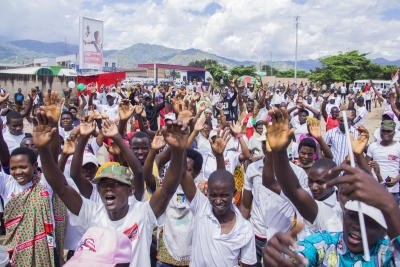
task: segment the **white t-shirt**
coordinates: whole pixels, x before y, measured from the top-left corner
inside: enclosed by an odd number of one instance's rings
[[[212,151],[211,146],[209,141],[206,137],[205,138],[201,132],[198,132],[197,136],[195,138],[197,145],[197,149],[203,150],[211,152]]]
[[[9,129],[7,129],[5,133],[3,135],[4,140],[7,144],[9,151],[10,155],[11,154],[13,150],[19,147],[21,142],[24,138],[25,137],[25,133],[23,132],[19,135],[14,135],[10,133]]]
[[[255,247],[255,238],[252,226],[248,221],[243,218],[237,207],[232,204],[232,208],[236,216],[236,221],[234,226],[229,234],[221,234],[221,227],[219,222],[214,215],[212,211],[212,207],[207,197],[202,194],[198,188],[196,194],[190,204],[190,209],[194,216],[193,239],[190,266],[196,267],[199,266],[234,267],[238,265],[238,257],[244,263],[248,265],[252,265],[256,263],[257,259]]]
[[[152,240],[152,231],[157,225],[157,219],[148,202],[139,202],[134,205],[130,205],[127,215],[122,219],[118,221],[111,221],[108,216],[107,211],[102,203],[98,203],[82,198],[83,202],[78,216],[71,214],[71,225],[79,225],[88,228],[95,226],[113,229],[126,235],[132,241],[132,256],[130,265],[131,267],[142,266],[150,266],[150,247]]]
[[[60,127],[59,128],[59,135],[63,137],[65,141],[68,137],[69,137],[73,130],[73,129],[69,131],[65,131],[64,128]]]
[[[118,105],[116,104],[112,105],[114,106],[104,105],[98,105],[97,108],[100,112],[102,112],[106,113],[109,117],[109,119],[113,121],[114,120],[118,118],[119,118]]]
[[[341,94],[345,94],[347,89],[346,88],[345,86],[341,86],[340,91],[341,89]]]
[[[226,151],[230,150],[240,152],[242,152],[242,149],[240,145],[239,139],[236,139],[238,138],[232,136],[228,142],[225,148]],[[248,145],[248,139],[245,134],[242,137],[246,145],[247,147]]]
[[[264,163],[264,159],[260,159],[260,160],[249,165],[245,175],[244,189],[252,191],[253,199],[253,207],[251,213],[250,221],[253,226],[254,230],[256,236],[269,239],[276,233],[279,231],[287,232],[291,227],[295,214],[295,210],[291,204],[284,198],[265,187],[262,183],[262,174]],[[301,185],[307,187],[307,176],[304,170],[292,163],[289,163],[298,178]]]
[[[339,107],[341,103],[341,96],[339,95],[335,97],[335,105]]]
[[[84,109],[88,109],[89,97],[88,95],[83,95],[83,96],[86,100],[86,104],[84,108]]]
[[[297,142],[302,134],[306,134],[308,133],[307,126],[307,122],[300,124],[301,123],[294,121],[296,120],[292,120],[291,124],[292,123],[293,123],[292,125],[295,129],[294,134],[296,141]]]
[[[364,125],[366,114],[367,116],[367,111],[365,106],[364,106],[357,108],[356,116],[356,120],[359,116],[360,118],[360,120],[353,126],[355,127],[359,125],[362,126]]]
[[[325,109],[327,113],[327,114],[331,114],[331,110],[334,106],[335,107],[339,108],[340,111],[339,105],[333,104],[328,103],[327,105],[326,103],[326,107]]]
[[[196,150],[203,155],[203,164],[201,173],[197,176],[203,180],[208,180],[208,178],[216,169],[217,171],[217,165],[216,158],[212,153],[212,152],[201,150]],[[241,152],[228,151],[224,151],[224,155],[225,169],[233,174],[236,167],[240,164],[239,157],[241,153]]]
[[[380,143],[376,142],[371,144],[368,148],[367,155],[379,164],[380,168],[380,172],[382,177],[382,179],[386,179],[388,176],[392,178],[396,178],[399,174],[400,152],[400,143],[396,142],[394,145],[388,146],[382,146]],[[399,183],[397,183],[392,187],[387,187],[388,191],[392,193],[399,193]]]

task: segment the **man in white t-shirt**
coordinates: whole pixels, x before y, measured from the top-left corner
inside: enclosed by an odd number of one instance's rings
[[[323,188],[326,183],[337,176],[337,174],[329,174],[328,171],[336,166],[335,162],[327,158],[323,158],[316,161],[310,169],[308,176],[308,183],[312,196],[302,187],[296,175],[290,166],[286,150],[292,139],[293,129],[289,130],[288,125],[289,116],[285,109],[279,110],[275,109],[272,118],[272,124],[268,125],[267,130],[267,139],[272,151],[273,159],[273,168],[278,182],[279,190],[281,189],[283,194],[291,201],[300,214],[307,222],[307,226],[311,231],[326,230],[335,232],[342,230],[342,212],[339,204],[335,199],[336,194],[334,188]],[[284,119],[278,122],[276,118],[283,116]]]
[[[262,248],[267,240],[273,236],[277,231],[288,231],[292,226],[293,221],[295,217],[295,210],[290,202],[280,196],[280,192],[274,192],[273,188],[269,189],[263,185],[264,178],[263,177],[267,172],[274,177],[272,155],[266,151],[266,138],[263,134],[259,139],[262,143],[262,147],[265,157],[249,165],[246,172],[245,177],[242,200],[239,208],[243,217],[249,220],[253,227],[255,237],[258,265],[252,265],[261,267]],[[290,165],[295,173],[301,184],[307,187],[307,176],[304,170],[291,162]]]
[[[394,113],[390,111],[387,111],[382,114],[382,121],[387,120],[394,121],[395,115]],[[379,128],[377,128],[374,133],[374,142],[380,142],[381,140],[381,129]],[[400,140],[400,132],[397,128],[397,126],[396,124],[395,134],[393,138],[394,141],[399,142]]]
[[[380,129],[381,141],[379,142],[372,143],[368,148],[366,160],[368,162],[372,161],[379,163],[382,179],[385,179],[387,188],[389,192],[393,194],[393,195],[400,204],[399,188],[400,174],[399,175],[400,152],[400,143],[393,140],[395,133],[395,129],[396,125],[393,121],[389,120],[382,121]]]
[[[243,266],[251,266],[257,262],[256,256],[254,232],[250,222],[244,219],[236,206],[233,205],[233,197],[235,193],[235,182],[232,174],[225,170],[217,170],[210,175],[208,182],[208,197],[204,196],[196,187],[192,177],[188,171],[182,179],[181,185],[187,199],[190,203],[190,208],[194,217],[193,240],[191,257],[189,266],[229,267],[238,265],[239,258]]]
[[[8,128],[4,134],[3,135],[4,139],[8,146],[9,152],[11,154],[13,150],[20,146],[21,141],[25,137],[23,120],[23,116],[18,112],[14,111],[10,111],[7,115],[6,117],[7,121],[6,124]]]
[[[38,149],[43,162],[48,163],[43,165],[43,172],[51,177],[47,180],[71,213],[71,224],[87,227],[97,226],[114,229],[128,236],[132,243],[132,255],[130,266],[150,266],[150,248],[153,228],[161,221],[157,222],[164,213],[171,198],[177,189],[182,176],[184,155],[184,151],[187,143],[188,135],[187,126],[178,121],[168,122],[167,127],[163,128],[162,133],[171,150],[171,163],[166,173],[162,187],[156,190],[150,200],[145,202],[138,202],[133,205],[128,205],[128,198],[134,194],[135,189],[132,185],[132,173],[128,168],[112,164],[107,166],[100,170],[92,182],[96,184],[103,203],[96,203],[81,197],[78,192],[64,183],[59,183],[59,178],[64,176],[52,158],[49,148],[49,144],[54,134],[48,122],[47,116],[39,113],[39,125],[34,127],[34,141]],[[101,129],[104,137],[113,137],[113,141],[120,147],[126,146],[123,140],[119,135],[117,127],[113,122],[106,120]]]
[[[102,104],[97,105],[97,110],[99,110],[99,112],[107,114],[110,120],[115,121],[118,117],[119,119],[118,104],[115,104],[115,96],[114,94],[109,92],[106,96],[107,104],[108,105],[100,105]],[[96,89],[92,89],[95,90],[92,92],[95,92],[91,94],[89,98],[89,106],[91,106],[93,102],[93,98],[94,94],[96,91]]]
[[[353,126],[355,127],[359,125],[362,126],[364,125],[366,116],[367,114],[367,110],[364,104],[364,99],[363,97],[359,97],[358,99],[357,97],[357,102],[356,102],[358,107],[359,107],[356,112],[356,118],[354,119]]]

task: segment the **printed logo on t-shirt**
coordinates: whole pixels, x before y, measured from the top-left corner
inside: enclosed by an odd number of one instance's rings
[[[226,168],[230,168],[231,164],[229,159],[226,159],[224,160]]]
[[[89,251],[96,252],[95,246],[95,242],[94,238],[88,237],[80,241],[80,242],[77,247],[76,251]]]
[[[399,160],[398,159],[398,156],[390,154],[388,156],[388,160],[395,161]]]
[[[178,204],[182,204],[184,203],[186,198],[185,194],[177,194],[177,202]]]
[[[138,239],[139,237],[139,230],[138,225],[136,222],[133,226],[123,232],[124,234],[128,236],[128,237],[131,241],[134,240]]]

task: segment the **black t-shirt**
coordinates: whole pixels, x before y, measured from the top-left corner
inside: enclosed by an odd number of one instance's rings
[[[14,97],[15,101],[15,104],[18,105],[22,105],[24,99],[24,95],[21,93],[15,93]]]
[[[230,99],[224,99],[219,102],[222,106],[222,109],[227,119],[231,118],[232,104],[236,99],[237,93],[235,89],[234,93]],[[215,115],[217,115],[216,113]]]
[[[150,129],[154,131],[157,131],[158,129],[157,120],[159,111],[165,107],[165,102],[162,102],[161,104],[149,107],[145,107],[146,115],[147,120],[150,122]]]

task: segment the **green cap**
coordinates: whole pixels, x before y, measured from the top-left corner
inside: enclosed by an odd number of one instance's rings
[[[392,131],[395,130],[396,126],[396,123],[394,121],[390,120],[384,120],[383,122],[382,120],[381,127],[379,127],[383,130],[388,130]]]
[[[128,185],[132,187],[132,180],[133,176],[132,173],[129,168],[123,166],[115,165],[117,164],[113,164],[108,166],[107,166],[100,170],[100,171],[92,181],[93,184],[97,184],[101,179],[106,178],[112,179]]]

